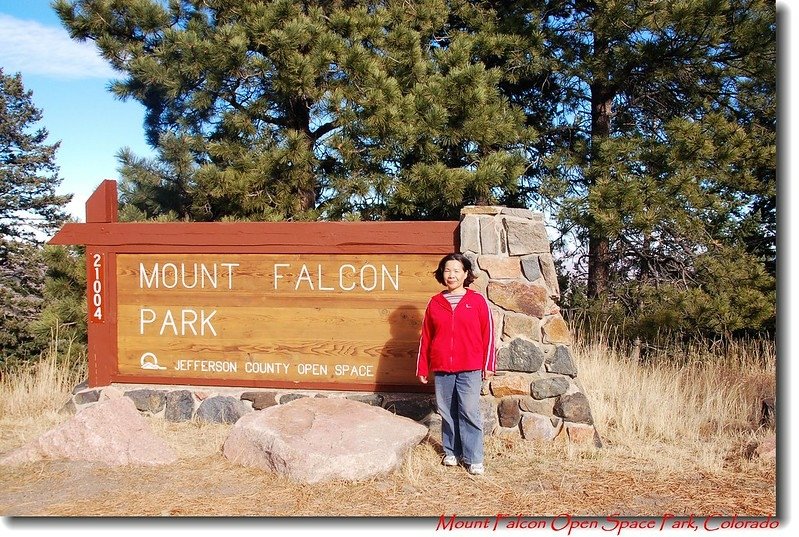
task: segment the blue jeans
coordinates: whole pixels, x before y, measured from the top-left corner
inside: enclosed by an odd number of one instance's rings
[[[483,463],[483,432],[482,415],[480,409],[480,393],[482,381],[482,370],[453,373],[435,372],[435,389],[438,411],[442,419],[442,442],[445,455],[453,455],[463,460],[466,465]]]

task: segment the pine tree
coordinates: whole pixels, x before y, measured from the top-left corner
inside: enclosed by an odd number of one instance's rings
[[[474,59],[471,32],[450,27],[455,15],[449,2],[438,0],[372,2],[202,1],[117,0],[109,2],[59,0],[54,6],[74,38],[95,40],[104,57],[126,77],[112,86],[120,98],[137,100],[147,108],[146,130],[149,143],[158,150],[157,158],[146,162],[125,151],[121,155],[125,183],[123,201],[135,206],[128,215],[199,220],[313,218],[423,218],[456,217],[462,204],[494,202],[515,188],[525,165],[520,142],[526,135],[522,117],[498,91],[499,72]]]
[[[681,293],[700,288],[731,291],[735,286],[708,286],[707,259],[753,266],[741,272],[736,265],[713,275],[755,274],[760,263],[772,267],[775,256],[775,174],[776,16],[773,2],[726,0],[687,0],[646,2],[577,0],[564,2],[530,0],[512,3],[490,3],[503,13],[504,31],[544,42],[547,53],[539,60],[550,67],[546,81],[519,70],[504,70],[523,75],[503,86],[527,113],[529,123],[542,130],[522,189],[533,199],[556,214],[563,237],[559,244],[577,248],[569,254],[586,273],[587,295],[623,305],[623,316],[644,316],[648,301],[639,298],[644,294],[674,286]],[[769,298],[771,292],[759,277],[747,281]],[[543,106],[536,100],[556,97],[550,106]],[[752,327],[760,326],[761,314],[752,316]],[[537,86],[550,91],[525,94]]]
[[[87,334],[86,267],[83,246],[74,246],[68,247],[47,245],[41,252],[46,271],[41,294],[43,302],[39,313],[29,325],[29,331],[33,336],[39,350],[56,345],[60,356],[72,359],[83,354],[88,341]]]
[[[471,202],[531,206],[555,213],[562,234],[558,246],[572,249],[585,294],[643,327],[656,311],[679,310],[685,319],[696,319],[689,301],[719,305],[738,303],[731,293],[744,286],[758,292],[750,323],[734,320],[700,322],[703,331],[755,329],[772,317],[776,250],[776,17],[774,4],[761,0],[659,0],[638,3],[627,0],[480,0],[394,0],[362,2],[207,0],[58,0],[56,9],[75,39],[94,39],[106,59],[126,77],[112,88],[122,99],[135,99],[147,107],[146,134],[159,155],[148,161],[122,151],[124,217],[130,218],[193,219],[456,218],[460,207]]]
[[[47,130],[34,127],[43,115],[33,104],[31,91],[25,91],[20,74],[6,75],[0,67],[0,363],[37,356],[43,349],[30,331],[30,322],[37,317],[42,305],[42,293],[45,269],[40,246],[40,242],[46,234],[55,230],[65,219],[64,206],[72,196],[55,195],[55,190],[61,182],[55,162],[55,153],[59,144],[46,145]]]
[[[9,240],[40,241],[43,233],[54,232],[65,218],[64,206],[72,196],[56,195],[55,191],[61,181],[55,161],[55,154],[59,144],[46,145],[48,131],[42,127],[31,132],[43,114],[32,104],[32,92],[25,90],[20,75],[6,75],[0,67],[0,239],[4,242]]]
[[[695,254],[730,242],[736,226],[769,191],[770,178],[755,176],[775,167],[773,137],[762,138],[762,130],[747,128],[741,115],[774,112],[766,108],[748,108],[746,100],[756,86],[760,97],[773,99],[776,61],[775,16],[773,3],[707,0],[645,3],[619,1],[558,3],[559,10],[549,10],[545,27],[557,56],[564,58],[554,78],[564,90],[566,113],[557,127],[569,131],[569,141],[552,154],[551,179],[544,186],[559,196],[563,220],[578,227],[580,240],[588,245],[588,295],[599,296],[608,291],[614,280],[680,277],[691,270]]]
[[[5,368],[12,364],[38,356],[42,349],[30,329],[30,321],[39,315],[42,305],[42,291],[45,269],[41,256],[41,250],[37,246],[17,241],[4,241],[0,246],[0,367]]]

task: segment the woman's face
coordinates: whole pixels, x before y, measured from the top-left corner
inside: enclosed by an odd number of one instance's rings
[[[461,262],[457,260],[448,260],[444,266],[443,275],[444,281],[447,288],[450,292],[463,289],[464,283],[466,276],[466,272]]]

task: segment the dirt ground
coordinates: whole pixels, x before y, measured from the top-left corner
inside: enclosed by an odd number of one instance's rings
[[[311,485],[295,483],[277,475],[232,464],[221,454],[228,427],[154,423],[154,427],[178,452],[179,462],[161,467],[108,467],[86,462],[45,461],[18,467],[0,467],[0,514],[7,517],[142,516],[385,517],[430,517],[423,522],[435,526],[442,515],[464,517],[495,517],[499,514],[527,517],[605,517],[609,515],[662,517],[666,513],[677,515],[766,517],[777,512],[777,462],[733,457],[724,467],[712,472],[692,465],[689,460],[657,461],[633,455],[628,447],[578,448],[557,442],[543,445],[512,438],[487,438],[485,476],[472,477],[462,468],[443,468],[435,441],[428,441],[413,449],[402,467],[392,474],[360,482],[335,482]],[[6,436],[0,451],[13,447]]]

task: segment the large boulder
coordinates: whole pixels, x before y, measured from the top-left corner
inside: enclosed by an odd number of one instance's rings
[[[233,427],[224,445],[224,455],[230,460],[244,466],[255,467],[285,475],[296,481],[310,483],[331,480],[358,480],[389,472],[398,467],[407,451],[424,439],[428,431],[425,426],[375,406],[343,398],[301,398],[289,403],[250,413],[241,418]]]
[[[126,397],[100,401],[82,410],[65,422],[44,433],[40,437],[0,458],[0,464],[14,465],[48,459],[61,459],[96,462],[113,466],[126,465],[156,465],[169,464],[177,460],[176,454],[163,440],[155,435],[144,417],[140,414],[132,400]]]

